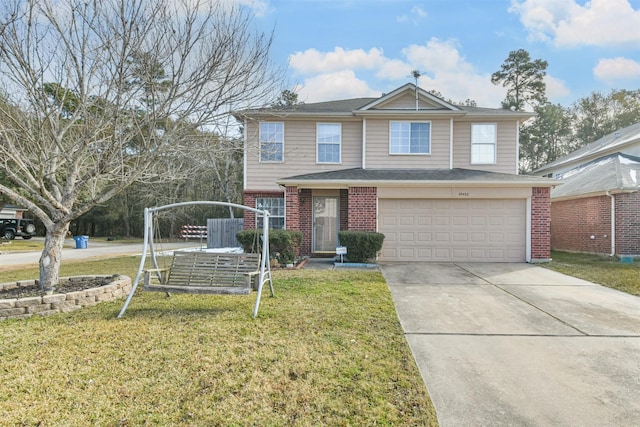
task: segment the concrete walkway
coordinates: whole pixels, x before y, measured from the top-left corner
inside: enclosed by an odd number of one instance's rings
[[[640,298],[528,264],[445,264],[395,263],[381,265],[382,272],[389,285],[403,329],[436,409],[440,426],[640,426]]]

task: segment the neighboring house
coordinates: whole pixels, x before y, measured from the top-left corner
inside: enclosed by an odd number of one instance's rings
[[[563,180],[563,185],[551,191],[551,245],[553,249],[614,255],[640,256],[640,122],[605,136],[533,172],[536,175],[552,177]]]
[[[21,208],[17,206],[8,204],[6,205],[0,205],[0,218],[7,219],[15,219],[13,218],[19,219],[23,218],[23,212],[27,211],[27,209]]]
[[[302,255],[335,255],[338,230],[377,231],[386,235],[379,261],[435,261],[502,262],[547,261],[550,255],[549,226],[550,188],[558,182],[544,178],[518,175],[518,133],[521,122],[531,117],[531,113],[452,105],[410,83],[378,98],[360,98],[235,112],[235,117],[243,123],[245,135],[244,205],[269,209],[274,226],[303,232]],[[256,227],[256,216],[245,214],[245,228]]]

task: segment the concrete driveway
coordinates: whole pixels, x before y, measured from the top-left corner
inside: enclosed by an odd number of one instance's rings
[[[382,272],[390,288],[401,324],[436,409],[441,426],[640,426],[640,298],[529,264],[484,264],[390,263],[381,265]]]

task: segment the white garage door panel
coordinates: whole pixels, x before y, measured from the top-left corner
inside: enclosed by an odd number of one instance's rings
[[[380,199],[379,204],[380,231],[385,237],[381,259],[387,261],[424,261],[521,262],[525,260],[526,203],[524,199]]]

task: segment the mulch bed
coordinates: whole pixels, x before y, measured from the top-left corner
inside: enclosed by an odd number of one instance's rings
[[[89,289],[91,288],[103,286],[113,282],[113,277],[105,277],[103,278],[94,278],[90,280],[80,280],[76,281],[64,280],[57,285],[53,293],[56,294],[61,294]],[[0,289],[0,299],[12,299],[30,297],[43,296],[47,294],[39,288],[39,285],[27,285],[9,289]]]

